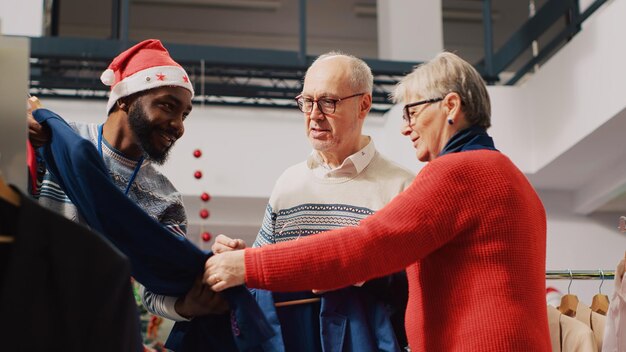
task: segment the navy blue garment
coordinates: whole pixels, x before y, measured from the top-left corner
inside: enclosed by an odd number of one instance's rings
[[[32,113],[37,121],[50,127],[51,141],[43,147],[43,155],[48,169],[56,178],[65,192],[92,229],[104,236],[129,258],[131,265],[131,274],[149,290],[158,294],[173,296],[182,296],[191,288],[196,277],[202,273],[205,261],[211,254],[201,250],[183,237],[175,235],[153,219],[129,199],[112,183],[107,169],[93,144],[75,133],[61,117],[46,109],[38,109]],[[225,325],[235,336],[234,341],[238,349],[244,351],[253,349],[272,336],[271,328],[253,298],[242,285],[223,292],[224,298],[230,303],[235,324]],[[195,347],[208,351],[222,351],[232,347],[232,340],[223,336],[218,339],[204,338],[190,334],[179,334],[178,342],[188,339],[209,344]],[[191,320],[191,326],[206,324],[214,315]],[[237,324],[247,328],[235,330]],[[199,328],[191,331],[203,331]],[[212,342],[220,342],[217,346]]]
[[[280,326],[285,351],[310,352],[322,352],[320,333],[320,320],[321,302],[316,302],[276,308],[276,312]],[[320,296],[314,294],[310,291],[300,291],[296,292],[273,292],[272,296],[275,303],[282,302],[314,298],[320,298]]]
[[[396,339],[393,327],[389,319],[389,313],[386,306],[372,295],[367,294],[357,287],[348,287],[343,289],[324,293],[321,297],[319,320],[321,351],[325,352],[366,351],[384,351],[395,352],[402,351]],[[290,324],[282,319],[279,320],[272,291],[254,289],[253,293],[259,305],[274,328],[275,336],[262,346],[268,350],[277,352],[307,350],[310,346],[295,347],[287,344],[283,339],[281,329],[281,324]],[[307,324],[313,327],[316,325],[307,322],[297,321],[292,324]]]
[[[223,291],[224,297],[228,300],[231,310],[229,314],[201,316],[187,322],[177,322],[172,329],[165,346],[169,349],[176,351],[195,352],[217,351],[221,352],[240,351],[254,352],[275,351],[274,349],[261,347],[273,336],[273,330],[260,310],[259,306],[246,288],[240,286]],[[208,346],[215,347],[215,349],[206,348]]]
[[[451,153],[474,150],[479,150],[484,149],[497,151],[494,144],[492,137],[489,136],[484,128],[479,126],[472,126],[454,134],[446,144],[438,156],[440,156]]]

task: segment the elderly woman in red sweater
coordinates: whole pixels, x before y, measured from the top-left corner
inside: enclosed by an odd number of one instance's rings
[[[429,162],[416,177],[412,185],[382,209],[361,222],[359,226],[344,228],[290,242],[217,254],[207,261],[204,279],[216,292],[237,285],[280,291],[295,291],[308,289],[331,290],[406,269],[409,283],[409,301],[406,313],[406,331],[412,351],[550,351],[545,298],[546,217],[541,201],[524,175],[508,158],[497,150],[486,130],[490,125],[490,100],[483,80],[471,65],[452,53],[442,53],[429,62],[419,66],[399,83],[394,93],[394,100],[404,102],[402,134],[410,138],[419,161]]]

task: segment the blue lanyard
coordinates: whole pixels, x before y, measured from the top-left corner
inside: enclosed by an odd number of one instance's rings
[[[137,163],[137,164],[131,176],[128,184],[125,190],[124,194],[127,196],[134,181],[143,163],[144,159],[143,155]],[[104,160],[102,148],[103,124],[102,124],[98,126],[98,151],[101,156]]]

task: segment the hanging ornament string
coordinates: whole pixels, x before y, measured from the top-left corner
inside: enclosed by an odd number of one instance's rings
[[[130,178],[127,186],[124,193],[127,196],[134,181],[143,163],[144,159],[143,155],[137,162],[136,166]],[[102,148],[103,128],[103,124],[98,125],[98,151],[103,160],[104,160],[103,152]]]
[[[210,215],[209,211],[204,204],[199,212],[199,216],[201,217],[202,221],[200,231],[200,237],[203,242],[209,242],[212,238],[211,232],[205,231],[205,224]],[[202,192],[200,196],[200,200],[206,204],[212,197],[206,192]],[[203,176],[202,170],[198,170],[194,172],[194,178],[200,180]],[[193,152],[193,156],[198,159],[202,156],[202,151],[199,149],[195,149]]]

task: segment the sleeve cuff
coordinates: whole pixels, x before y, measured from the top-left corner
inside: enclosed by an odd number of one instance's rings
[[[255,262],[257,259],[257,253],[261,248],[246,248],[244,253],[245,273],[245,282],[246,286],[257,288],[260,288],[260,284],[262,283],[262,280],[258,280],[258,276],[263,273],[256,273],[256,267]]]
[[[163,312],[166,318],[176,321],[190,321],[190,319],[184,317],[178,314],[175,309],[175,304],[178,298],[177,297],[165,296],[163,300],[163,307],[162,305]]]

